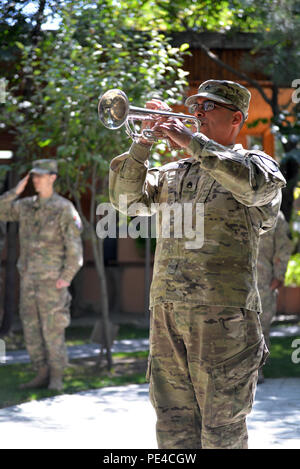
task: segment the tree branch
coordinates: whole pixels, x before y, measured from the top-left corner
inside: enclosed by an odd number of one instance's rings
[[[230,72],[234,74],[240,78],[246,81],[258,90],[263,98],[270,106],[275,114],[274,109],[274,103],[273,96],[271,99],[267,96],[262,87],[257,80],[251,78],[243,72],[240,72],[224,62],[218,57],[206,46],[202,43],[200,45],[201,50],[213,61],[220,66]]]
[[[83,224],[88,231],[90,226],[90,225],[83,212],[82,207],[81,200],[77,192],[73,189],[68,173],[66,175],[67,184],[69,191],[73,198],[78,212],[83,223]]]
[[[96,189],[96,172],[97,166],[95,162],[93,164],[92,174],[91,191],[90,214],[90,222],[92,226],[94,225],[95,217],[95,201],[96,193],[95,195]]]
[[[46,0],[40,0],[39,3],[38,11],[37,12],[34,16],[35,16],[36,24],[32,32],[32,41],[34,45],[37,45],[39,37],[44,16],[44,12],[46,4]]]

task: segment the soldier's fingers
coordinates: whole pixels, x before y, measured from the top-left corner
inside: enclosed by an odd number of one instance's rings
[[[24,178],[19,181],[16,187],[16,193],[19,194],[23,191],[28,182],[29,176],[29,174],[24,177]]]
[[[147,102],[146,104],[146,108],[154,110],[160,110],[171,111],[171,108],[164,102],[158,99],[153,98],[152,100]]]
[[[30,173],[26,174],[26,175],[23,179],[22,178],[20,182],[23,183],[27,183],[28,180],[30,176]]]

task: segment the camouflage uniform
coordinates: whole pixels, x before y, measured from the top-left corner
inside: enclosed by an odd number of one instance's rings
[[[34,367],[38,370],[47,365],[50,369],[61,370],[65,367],[67,360],[64,332],[70,321],[69,309],[70,295],[67,288],[56,289],[56,281],[60,278],[69,283],[82,265],[81,220],[72,203],[54,192],[50,198],[42,199],[36,196],[16,200],[16,192],[14,188],[0,197],[0,220],[19,222],[20,256],[18,262],[18,268],[20,275],[20,316],[22,321],[26,346]],[[56,167],[56,163],[51,160],[40,160],[35,163],[34,173],[39,169],[52,164]]]
[[[269,337],[271,322],[276,313],[277,299],[277,289],[271,290],[270,286],[273,279],[276,279],[283,283],[288,261],[291,254],[293,245],[289,235],[289,226],[282,212],[280,211],[275,228],[262,235],[259,242],[259,251],[257,268],[258,270],[258,287],[262,304],[262,313],[260,318],[265,339],[268,347],[270,342]]]
[[[139,215],[149,215],[158,210],[158,204],[191,204],[195,210],[196,203],[204,204],[204,245],[200,248],[191,248],[186,237],[175,237],[176,214],[171,219],[170,239],[159,237],[157,241],[153,277],[150,294],[151,320],[148,377],[150,381],[150,397],[157,414],[157,438],[159,448],[247,448],[246,416],[251,410],[258,370],[267,355],[258,315],[261,307],[257,285],[256,266],[259,235],[274,226],[281,199],[281,188],[286,183],[275,161],[263,153],[244,150],[241,145],[226,148],[201,134],[194,134],[188,149],[192,157],[157,168],[148,169],[149,146],[133,143],[129,151],[112,160],[110,174],[110,196],[112,204],[120,211],[119,196],[126,194],[131,216],[136,202]],[[217,101],[216,88],[205,90],[205,95]],[[239,103],[246,116],[247,110],[240,99],[237,88],[237,99],[231,101]],[[228,102],[222,88],[223,102]]]

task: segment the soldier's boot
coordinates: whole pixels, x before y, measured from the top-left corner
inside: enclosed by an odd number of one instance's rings
[[[42,388],[46,388],[48,386],[49,382],[49,368],[46,366],[44,366],[39,368],[36,376],[30,381],[19,386],[19,389]]]
[[[61,391],[63,388],[63,370],[59,369],[51,369],[50,372],[50,382],[48,388],[48,389],[52,390]]]

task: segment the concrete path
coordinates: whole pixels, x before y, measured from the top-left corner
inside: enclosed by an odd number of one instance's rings
[[[116,341],[111,349],[112,353],[131,352],[147,350],[149,349],[149,339],[136,339],[134,340],[124,340]],[[98,356],[100,352],[100,347],[96,344],[84,344],[82,345],[77,345],[68,347],[68,355],[69,359],[83,358],[94,357]],[[5,354],[5,361],[2,362],[7,365],[17,363],[29,363],[30,361],[29,357],[26,350],[17,350],[15,351],[7,351]]]
[[[112,353],[131,352],[145,350],[149,349],[149,339],[141,339],[129,340],[125,340],[115,341],[112,349]],[[68,355],[70,359],[93,357],[99,355],[100,350],[99,345],[91,343],[91,344],[76,345],[68,348]],[[15,363],[29,363],[30,360],[26,350],[18,350],[14,351],[7,351],[5,354],[5,359],[4,363],[7,365]],[[280,327],[282,326],[273,327],[270,334],[270,337],[275,337],[292,336],[290,337],[300,336],[300,326],[295,325],[291,326]]]
[[[156,449],[155,428],[155,415],[148,396],[148,384],[106,388],[69,395],[62,395],[7,408],[0,410],[0,449],[76,449]],[[258,386],[253,410],[248,419],[249,449],[300,449],[300,379],[267,379],[264,384]]]
[[[119,387],[111,387],[69,395],[67,394],[6,408],[0,410],[0,449],[18,448],[45,449],[108,449],[156,449],[155,426],[155,414],[148,397],[148,384]],[[253,410],[248,419],[249,449],[300,449],[300,378],[283,378],[279,379],[267,379],[257,389]],[[119,341],[114,344],[114,351],[148,350],[148,340],[144,339],[138,341]],[[69,347],[69,356],[72,358],[97,355],[100,351],[98,346],[91,344],[84,346]],[[29,361],[25,351],[6,353],[6,364]],[[290,330],[273,327],[271,336],[282,335],[300,336],[299,326],[290,326]]]

